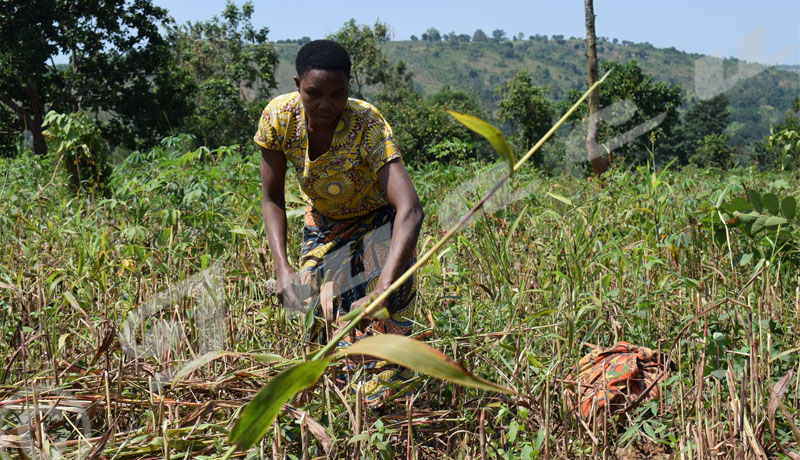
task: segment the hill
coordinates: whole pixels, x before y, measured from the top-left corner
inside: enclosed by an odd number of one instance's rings
[[[586,75],[585,42],[581,39],[548,39],[542,37],[534,40],[468,42],[450,41],[434,42],[412,41],[393,41],[384,43],[383,49],[391,61],[404,60],[414,75],[415,84],[422,93],[432,94],[445,85],[471,93],[481,100],[490,113],[496,109],[495,90],[520,70],[527,69],[538,85],[547,86],[554,100],[564,99],[569,90],[584,88]],[[770,126],[780,121],[800,92],[800,74],[794,65],[780,68],[764,68],[753,77],[740,80],[727,91],[731,100],[732,122],[728,131],[737,146],[747,146],[767,135]],[[601,62],[638,60],[643,70],[658,80],[682,87],[688,107],[698,99],[695,90],[695,64],[703,55],[685,52],[672,48],[657,48],[648,43],[634,43],[600,38],[598,42],[598,54]],[[276,44],[280,59],[277,77],[280,92],[295,90],[292,78],[294,57],[300,45],[292,43]],[[723,65],[725,79],[735,77],[741,61],[726,59]]]

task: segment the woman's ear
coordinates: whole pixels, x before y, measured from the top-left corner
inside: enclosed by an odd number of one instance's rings
[[[297,90],[299,91],[300,87],[300,78],[298,76],[294,76],[294,81],[296,85]]]

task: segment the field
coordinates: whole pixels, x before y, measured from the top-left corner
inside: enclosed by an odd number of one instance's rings
[[[553,177],[523,169],[492,213],[480,216],[420,272],[415,334],[477,375],[519,391],[515,396],[478,391],[417,374],[409,397],[375,408],[364,405],[359,392],[339,389],[327,375],[289,404],[260,445],[236,458],[460,458],[464,459],[597,458],[800,458],[800,285],[800,235],[797,220],[751,237],[732,224],[725,226],[718,206],[756,191],[800,198],[798,172],[762,173],[755,169],[658,171],[619,167],[608,172],[604,185],[582,177]],[[258,254],[264,245],[257,157],[229,148],[189,148],[185,138],[173,137],[151,151],[132,154],[116,165],[108,185],[99,194],[74,196],[54,154],[43,159],[29,154],[0,162],[0,355],[4,357],[0,388],[0,458],[42,458],[28,449],[31,439],[44,439],[54,459],[219,459],[228,448],[227,433],[242,408],[269,378],[318,346],[304,341],[304,319],[286,315],[264,285],[271,275],[270,258]],[[658,401],[632,401],[624,414],[599,414],[585,422],[573,415],[566,395],[579,359],[595,347],[608,347],[621,340],[660,351],[668,373]],[[428,248],[443,234],[445,222],[460,214],[491,184],[484,164],[442,166],[434,163],[411,172],[427,214],[418,251]],[[302,221],[290,219],[289,253],[296,262]],[[300,195],[293,180],[289,190]]]

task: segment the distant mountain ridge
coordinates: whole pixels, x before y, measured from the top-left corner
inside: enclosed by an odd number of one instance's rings
[[[494,40],[473,42],[453,41],[428,42],[424,41],[391,41],[383,44],[383,48],[390,61],[404,60],[414,75],[415,86],[425,94],[435,93],[444,85],[471,93],[482,101],[489,112],[496,110],[495,92],[498,87],[512,78],[518,71],[529,70],[536,85],[549,87],[552,99],[557,100],[564,99],[569,89],[585,89],[586,73],[585,42],[581,39],[548,39],[540,37],[533,40]],[[739,146],[750,145],[768,134],[770,126],[781,121],[791,106],[793,99],[800,94],[800,66],[766,67],[753,77],[739,81],[726,92],[731,100],[731,125],[728,130],[734,143]],[[657,80],[679,85],[683,89],[688,107],[697,100],[695,88],[695,65],[704,55],[684,52],[674,48],[656,48],[648,43],[616,42],[599,38],[598,53],[600,61],[621,61],[638,60],[642,69]],[[278,92],[294,91],[294,57],[300,45],[289,43],[275,44],[281,58],[276,77],[279,84]],[[740,62],[732,58],[723,61],[724,79],[735,77]]]

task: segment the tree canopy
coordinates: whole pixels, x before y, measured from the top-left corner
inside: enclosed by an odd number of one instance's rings
[[[15,126],[0,129],[6,132],[18,132],[23,128],[29,130],[35,153],[43,154],[48,150],[43,134],[44,115],[50,110],[67,111],[84,110],[98,115],[107,113],[104,133],[119,142],[131,143],[136,139],[160,137],[181,120],[191,108],[185,95],[191,83],[180,69],[171,68],[169,64],[169,48],[159,29],[169,23],[166,9],[154,6],[150,0],[111,0],[99,3],[86,0],[68,2],[53,0],[33,0],[24,2],[3,2],[0,6],[0,104],[15,114]],[[66,55],[70,63],[64,66],[55,65],[55,58]],[[6,138],[5,149],[10,147]]]
[[[276,88],[275,73],[279,58],[272,45],[267,40],[268,28],[254,29],[251,20],[254,8],[252,3],[246,2],[240,8],[229,0],[222,12],[222,18],[214,17],[210,20],[169,27],[167,33],[173,50],[175,66],[186,70],[198,88],[196,93],[184,95],[194,102],[196,109],[186,120],[180,131],[195,135],[203,145],[243,144],[251,138],[258,115],[265,104],[271,89]]]
[[[365,86],[386,82],[391,65],[380,48],[379,44],[388,39],[388,26],[378,20],[372,28],[367,25],[357,25],[354,19],[350,19],[335,33],[327,37],[336,41],[346,48],[350,55],[352,63],[351,74],[352,82],[355,86],[351,92],[359,99],[363,99]]]
[[[553,103],[549,100],[547,88],[534,85],[530,74],[526,69],[519,72],[507,83],[499,88],[498,94],[500,98],[498,115],[501,120],[512,125],[516,133],[513,139],[520,151],[525,151],[547,132],[551,125],[554,115]],[[536,165],[541,165],[541,155],[535,155],[534,161]]]
[[[684,101],[680,86],[654,81],[652,76],[644,73],[636,60],[632,60],[626,63],[614,62],[606,62],[601,65],[601,74],[612,71],[599,90],[600,107],[605,116],[601,115],[599,143],[614,151],[615,155],[624,157],[634,163],[642,163],[650,157],[649,151],[654,147],[652,140],[665,139],[671,135],[679,121],[678,109]],[[580,92],[572,90],[569,95],[570,104],[580,98]],[[588,116],[588,110],[585,104],[578,109],[579,116],[584,119]],[[642,136],[646,132],[654,133],[649,136]]]

